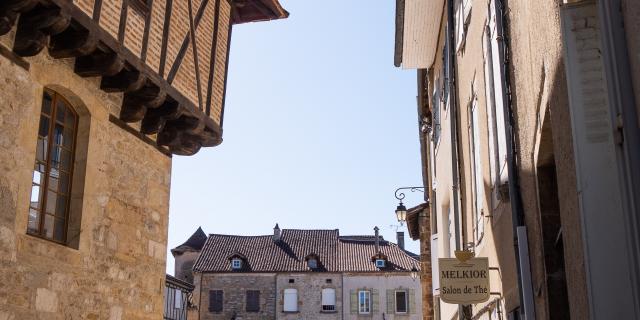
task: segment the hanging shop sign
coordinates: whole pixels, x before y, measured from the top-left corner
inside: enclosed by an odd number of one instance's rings
[[[444,302],[452,304],[470,304],[479,303],[487,301],[490,297],[489,269],[488,258],[484,257],[474,258],[474,254],[469,251],[455,251],[456,258],[439,258],[440,299]]]

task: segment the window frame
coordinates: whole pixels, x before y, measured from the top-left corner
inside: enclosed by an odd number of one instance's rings
[[[209,290],[209,304],[208,311],[211,312],[215,313],[219,313],[224,311],[224,291],[219,289],[214,289],[216,290]],[[216,308],[215,300],[216,302],[217,300],[218,299],[211,301],[213,297],[219,295],[220,299],[219,300],[219,308]]]
[[[480,130],[479,104],[477,102],[477,98],[474,91],[472,96],[472,100],[469,105],[468,111],[469,123],[469,144],[472,161],[470,161],[472,172],[473,198],[474,220],[474,229],[475,243],[479,244],[483,238],[484,232],[484,216],[482,199],[484,199],[484,180],[482,166],[482,160]],[[474,86],[474,82],[472,82],[472,89]]]
[[[260,312],[260,290],[246,290],[245,309],[245,311],[248,312],[252,313],[256,313]],[[254,305],[250,303],[250,298],[256,299],[255,301],[251,301],[252,303],[255,302],[255,308],[250,308],[250,306],[253,307]]]
[[[67,242],[75,166],[76,146],[78,138],[79,120],[80,116],[71,103],[62,95],[55,91],[45,88],[42,95],[38,126],[36,153],[32,174],[29,210],[28,215],[27,234],[52,242],[67,246]],[[66,195],[60,192],[60,182],[58,178],[56,190],[50,189],[51,176],[53,157],[53,149],[57,146],[63,152],[69,152],[69,163],[67,168],[61,168],[61,162],[57,168],[58,174],[65,172],[68,176]],[[64,137],[61,145],[54,136],[56,125],[62,124],[62,138],[68,126],[66,119],[67,112],[73,114],[73,120],[70,124],[72,141],[68,147],[64,147]],[[44,228],[46,216],[53,216],[53,231],[51,239],[47,236]],[[55,195],[55,206],[53,214],[47,213],[48,193]],[[64,218],[62,239],[56,239],[56,221]],[[32,211],[36,213],[38,230],[32,230],[29,226],[29,222]],[[58,209],[58,200],[61,197],[65,198],[64,212],[61,218],[57,213]],[[38,159],[38,146],[46,137],[46,144],[42,160]],[[65,108],[65,115],[62,121],[58,121],[58,104],[59,100]],[[37,187],[39,191],[37,197],[37,208],[33,208],[33,191]],[[43,124],[43,120],[47,121],[47,137],[40,135]],[[44,106],[46,96],[50,97],[49,114],[45,113]],[[37,184],[34,177],[36,172],[40,173],[40,179]],[[35,169],[43,165],[44,172]]]
[[[294,313],[299,312],[298,297],[298,290],[295,288],[287,288],[283,290],[283,312]],[[295,305],[295,310],[287,310],[287,299],[288,295],[290,298],[288,299],[294,299]],[[293,296],[293,298],[290,297]]]
[[[369,290],[359,290],[358,293],[358,314],[371,314],[371,291]]]
[[[307,260],[307,264],[310,269],[314,269],[318,268],[318,259],[312,257]]]
[[[335,312],[336,310],[336,292],[335,288],[323,288],[321,291],[321,310],[324,312]],[[325,301],[325,292],[332,294],[333,298],[333,304],[327,304],[324,302],[328,302],[329,301]]]
[[[231,261],[231,268],[234,270],[238,270],[242,268],[242,260],[238,258],[233,258]]]
[[[378,268],[382,268],[386,267],[386,261],[383,259],[376,259],[375,262],[375,266]]]
[[[407,290],[395,290],[394,293],[394,304],[395,304],[394,308],[394,312],[397,314],[405,314],[409,313],[409,305],[408,296],[409,294]],[[404,295],[404,304],[405,310],[403,311],[398,311],[398,293],[403,293]]]

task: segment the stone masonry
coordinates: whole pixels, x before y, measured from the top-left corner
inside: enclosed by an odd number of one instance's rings
[[[162,313],[162,292],[165,270],[171,158],[109,121],[109,115],[118,112],[121,96],[103,94],[96,79],[84,79],[73,73],[73,60],[53,60],[44,52],[34,57],[17,61],[21,66],[0,55],[0,137],[0,165],[4,173],[0,177],[0,314],[0,319],[158,319]],[[76,162],[86,161],[85,186],[81,193],[81,228],[77,249],[55,243],[26,234],[32,175],[42,97],[45,87],[56,91],[69,100],[88,127],[77,136],[85,135],[88,140],[87,149],[76,157]],[[0,38],[0,44],[6,50],[12,40],[11,34]]]

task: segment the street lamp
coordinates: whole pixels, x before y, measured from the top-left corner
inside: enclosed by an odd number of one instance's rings
[[[424,187],[402,187],[395,190],[395,198],[399,200],[399,204],[396,209],[395,213],[398,221],[402,225],[406,220],[407,210],[402,201],[405,197],[405,196],[404,192],[399,192],[402,190],[407,190],[407,189],[413,192],[419,191],[424,193]]]
[[[414,264],[411,270],[411,277],[414,281],[415,280],[418,278],[418,271],[415,265]]]

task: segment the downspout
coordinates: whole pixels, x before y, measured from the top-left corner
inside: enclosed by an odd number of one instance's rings
[[[455,24],[454,15],[454,5],[453,0],[447,0],[447,32],[446,36],[447,46],[447,50],[449,69],[448,75],[449,89],[449,98],[451,102],[450,108],[451,116],[451,122],[450,126],[452,141],[452,147],[451,154],[453,182],[452,188],[453,194],[454,222],[456,239],[455,246],[457,251],[466,249],[463,243],[463,227],[461,222],[462,218],[460,211],[460,189],[459,191],[460,178],[459,174],[460,170],[459,156],[458,129],[457,123],[458,119],[457,109],[459,101],[458,96],[456,78],[457,63],[455,50],[451,47],[455,45],[455,38],[454,28]],[[471,319],[471,305],[459,305],[458,310],[458,315],[459,319],[464,320]]]
[[[504,75],[503,80],[504,88],[502,93],[503,99],[506,103],[506,108],[504,108],[505,132],[507,147],[507,165],[509,185],[509,195],[511,207],[514,245],[520,304],[522,308],[520,313],[527,320],[535,320],[535,309],[529,261],[527,231],[525,223],[521,192],[520,191],[518,171],[516,159],[517,151],[515,132],[514,128],[515,122],[511,91],[510,78],[511,71],[509,55],[510,49],[506,32],[507,28],[507,19],[505,10],[508,0],[496,0],[496,25],[500,58],[503,65]]]

